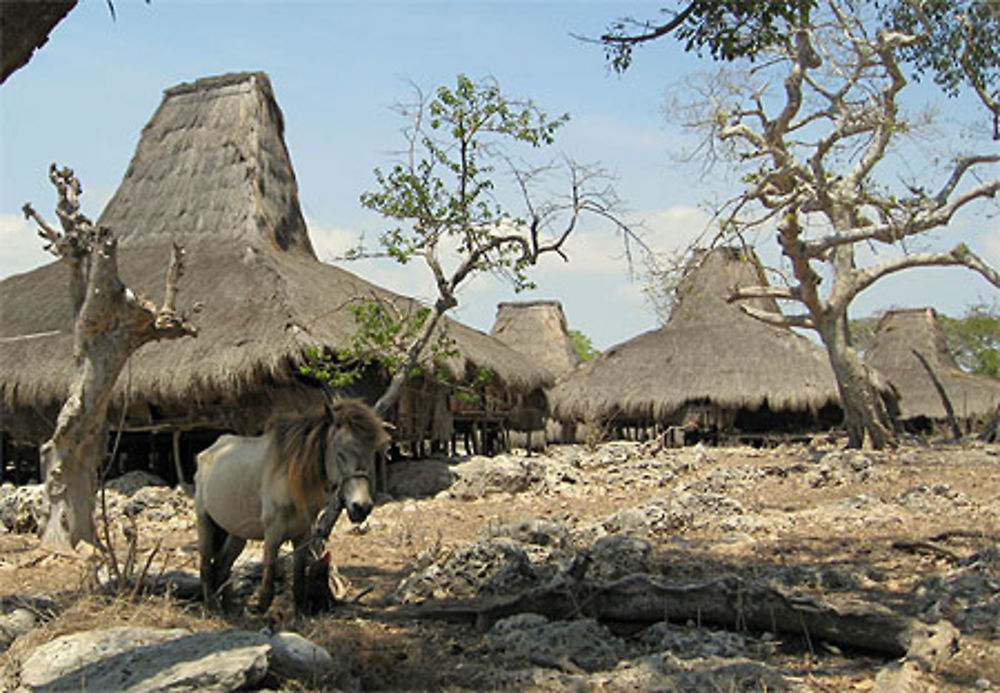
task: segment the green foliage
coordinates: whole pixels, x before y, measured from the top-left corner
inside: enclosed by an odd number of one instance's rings
[[[930,31],[930,41],[916,46],[904,46],[901,51],[918,76],[930,71],[935,83],[951,96],[957,96],[963,86],[970,85],[989,91],[997,88],[1000,77],[1000,4],[997,0],[925,0],[916,7],[908,1],[884,1],[874,3],[888,10],[888,25],[906,32],[917,32],[927,26]]]
[[[353,317],[357,327],[348,347],[332,350],[311,348],[306,351],[306,362],[298,368],[301,374],[318,379],[335,388],[345,387],[358,381],[371,366],[381,366],[393,374],[406,362],[406,347],[413,341],[428,319],[432,309],[424,307],[402,315],[390,304],[374,299],[357,299],[345,308]],[[433,362],[438,363],[455,353],[453,341],[442,333],[431,346]],[[411,370],[411,375],[420,375],[420,369],[418,365]],[[444,378],[445,369],[436,369]]]
[[[568,121],[568,115],[550,118],[530,101],[507,99],[492,78],[476,82],[460,74],[454,88],[440,86],[430,100],[400,111],[413,120],[413,129],[409,133],[410,155],[387,170],[375,168],[378,190],[362,193],[361,202],[365,207],[402,224],[381,234],[379,241],[386,254],[404,264],[418,253],[434,252],[446,238],[454,239],[466,255],[476,254],[471,272],[493,271],[509,274],[518,289],[529,288],[522,243],[512,238],[511,229],[524,228],[526,223],[502,209],[494,194],[498,163],[508,162],[507,145],[518,144],[536,148],[552,144],[556,131]],[[474,252],[489,247],[487,254]]]
[[[578,330],[569,330],[569,334],[572,340],[574,349],[583,362],[587,362],[600,355],[601,352],[594,347],[591,339]]]
[[[787,40],[790,32],[789,25],[807,16],[817,4],[817,0],[691,0],[675,8],[664,8],[659,11],[666,19],[640,21],[632,18],[623,18],[612,23],[601,40],[604,44],[608,60],[617,72],[625,72],[631,64],[633,47],[670,33],[684,44],[685,51],[701,53],[706,49],[713,59],[730,61],[742,58],[754,59],[763,48]]]
[[[465,386],[460,386],[452,381],[454,396],[461,402],[469,404],[476,404],[483,401],[482,390],[494,380],[495,376],[494,372],[490,369],[485,367],[480,367],[477,372],[471,383]]]
[[[879,320],[878,316],[853,319],[849,320],[849,328],[853,349],[863,356],[868,352],[873,342],[876,328]]]
[[[633,48],[667,34],[682,42],[686,51],[700,54],[706,50],[714,60],[754,59],[764,49],[787,41],[796,25],[807,19],[818,4],[817,0],[763,0],[688,0],[660,10],[662,17],[652,20],[620,19],[612,23],[601,38],[609,62],[616,71],[623,72],[631,65]],[[1000,81],[1000,0],[924,0],[918,3],[902,0],[863,0],[849,3],[849,12],[859,11],[861,5],[872,5],[883,22],[882,28],[913,34],[926,29],[931,33],[927,41],[900,47],[900,53],[917,78],[929,72],[935,82],[949,95],[956,96],[962,88],[970,86],[992,94]]]
[[[971,306],[961,318],[952,318],[942,315],[938,317],[946,335],[949,349],[961,367],[968,372],[1000,379],[1000,304],[994,303],[993,305],[979,304]]]

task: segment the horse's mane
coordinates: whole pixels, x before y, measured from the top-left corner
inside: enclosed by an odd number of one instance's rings
[[[271,436],[272,452],[268,465],[270,475],[284,474],[291,499],[302,513],[306,513],[309,497],[324,489],[327,482],[325,464],[326,447],[335,427],[348,426],[359,439],[373,446],[380,445],[386,436],[382,422],[370,407],[359,400],[339,400],[320,415],[294,418],[274,418],[268,424],[265,431]]]

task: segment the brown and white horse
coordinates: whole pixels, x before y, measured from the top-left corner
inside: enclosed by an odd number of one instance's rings
[[[233,564],[249,539],[264,541],[263,574],[256,609],[266,612],[274,596],[274,569],[280,545],[287,540],[293,541],[293,591],[296,609],[303,611],[306,607],[305,567],[311,530],[317,515],[329,500],[339,501],[353,523],[361,523],[373,508],[373,474],[376,454],[390,441],[383,424],[370,407],[357,400],[339,400],[328,406],[321,417],[273,420],[260,437],[224,435],[197,456],[196,490],[195,494],[202,589],[207,606],[217,607],[220,591],[227,587]]]

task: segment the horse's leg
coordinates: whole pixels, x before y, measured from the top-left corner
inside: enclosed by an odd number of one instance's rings
[[[293,597],[295,608],[298,613],[306,613],[308,608],[307,600],[308,588],[306,581],[306,572],[307,560],[310,556],[311,546],[311,533],[307,532],[302,535],[293,537]]]
[[[209,608],[216,608],[216,593],[218,586],[215,580],[214,560],[216,555],[217,539],[220,528],[207,513],[199,509],[196,513],[197,522],[198,544],[200,560],[200,579],[202,587],[204,604]]]
[[[230,581],[233,565],[245,547],[246,540],[235,535],[226,534],[214,559],[214,579],[217,591],[221,588],[224,609],[228,611],[232,605],[232,591]]]
[[[265,613],[273,601],[274,593],[275,570],[278,552],[283,539],[276,530],[271,528],[274,523],[265,523],[263,566],[262,579],[257,599],[256,610],[261,613]]]

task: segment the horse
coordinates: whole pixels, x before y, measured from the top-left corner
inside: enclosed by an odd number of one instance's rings
[[[202,590],[206,605],[217,609],[220,589],[227,588],[233,564],[249,539],[264,541],[263,573],[256,608],[261,614],[269,608],[274,596],[274,572],[279,546],[289,539],[293,542],[293,592],[296,610],[307,610],[306,558],[313,522],[324,505],[344,507],[353,523],[365,521],[373,506],[375,453],[384,450],[390,440],[383,423],[370,407],[358,400],[340,400],[327,404],[323,415],[271,420],[260,437],[224,435],[197,456],[195,496]]]

